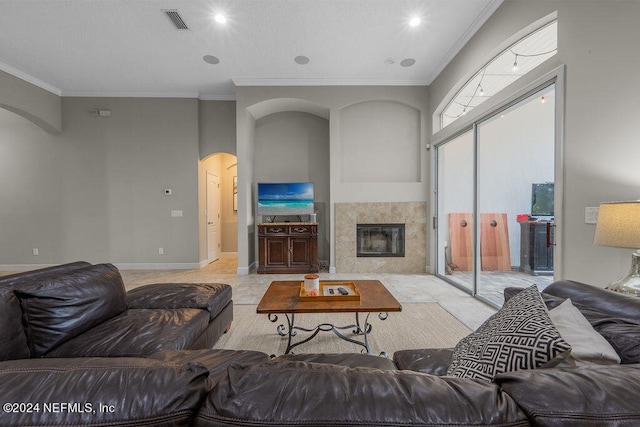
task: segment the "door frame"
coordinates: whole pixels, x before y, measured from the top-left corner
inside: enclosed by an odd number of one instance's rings
[[[221,229],[220,224],[221,201],[220,184],[220,175],[208,170],[206,172],[206,235],[207,249],[207,263],[210,263],[220,258]],[[215,205],[218,212],[214,212],[214,218],[211,217],[212,214],[209,209],[210,203],[210,197],[212,196],[209,177],[215,177],[214,182],[217,178],[217,187]],[[209,236],[209,223],[212,218],[217,224],[217,241],[214,242],[215,248],[215,252],[212,252],[210,247],[211,243]],[[211,253],[216,253],[218,257],[211,257]]]

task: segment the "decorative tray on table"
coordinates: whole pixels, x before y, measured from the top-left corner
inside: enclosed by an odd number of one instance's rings
[[[340,282],[336,281],[326,282],[320,281],[319,286],[319,292],[317,296],[308,295],[305,290],[304,282],[301,282],[299,297],[300,301],[355,301],[360,300],[360,295],[357,288],[353,282]]]

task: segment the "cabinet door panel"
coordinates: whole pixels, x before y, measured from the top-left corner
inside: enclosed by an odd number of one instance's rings
[[[288,247],[287,242],[288,238],[285,237],[281,238],[272,237],[265,240],[266,244],[266,258],[265,262],[267,267],[276,266],[288,266]]]
[[[311,264],[310,260],[309,251],[310,241],[306,238],[297,238],[294,237],[290,238],[291,246],[291,260],[290,265],[304,265],[308,266]]]

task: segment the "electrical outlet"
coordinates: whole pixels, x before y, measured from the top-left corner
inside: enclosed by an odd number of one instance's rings
[[[39,249],[37,248],[33,248],[32,252],[33,256],[38,256],[39,254]]]
[[[160,247],[158,250],[158,254],[161,255],[165,254],[164,253],[164,248]]]

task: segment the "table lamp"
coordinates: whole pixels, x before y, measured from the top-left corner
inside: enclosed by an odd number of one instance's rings
[[[611,284],[607,288],[621,293],[640,296],[640,201],[632,201],[628,202],[609,202],[600,204],[595,234],[594,243],[601,245],[637,249],[632,255],[632,262],[631,269],[627,276]]]

